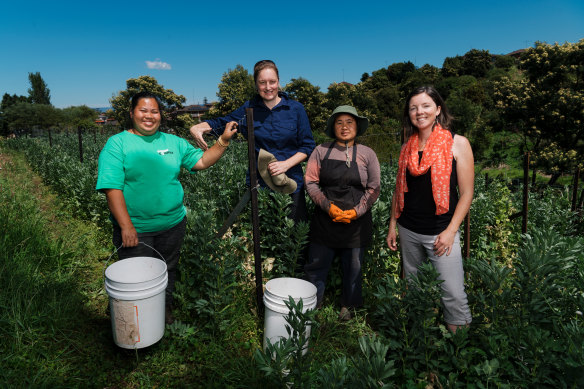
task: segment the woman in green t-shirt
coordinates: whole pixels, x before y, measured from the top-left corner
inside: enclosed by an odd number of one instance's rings
[[[213,146],[204,151],[193,146],[183,138],[159,131],[162,115],[160,102],[156,96],[147,92],[140,92],[131,99],[130,117],[132,122],[132,128],[110,137],[100,154],[98,165],[98,177],[96,189],[106,194],[113,225],[113,244],[119,248],[118,253],[120,259],[140,256],[163,257],[168,266],[168,286],[166,290],[167,320],[169,320],[180,250],[184,238],[186,225],[186,210],[183,204],[184,191],[178,179],[181,166],[193,173],[207,168],[217,162],[224,152],[237,130],[237,122],[228,122],[224,131]]]

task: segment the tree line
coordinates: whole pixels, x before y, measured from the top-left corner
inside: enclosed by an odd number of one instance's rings
[[[473,49],[461,56],[447,57],[441,68],[426,64],[418,68],[411,62],[395,63],[387,67],[363,74],[358,84],[332,83],[325,93],[304,78],[293,79],[282,89],[304,105],[316,135],[322,134],[329,114],[338,105],[351,104],[370,119],[371,125],[361,141],[371,146],[382,160],[396,158],[403,141],[401,123],[404,101],[411,90],[422,85],[434,85],[442,95],[455,119],[452,125],[452,130],[465,136],[470,140],[476,160],[484,167],[505,165],[520,166],[522,154],[531,152],[532,167],[551,175],[550,182],[554,182],[560,174],[583,168],[584,138],[584,39],[577,43],[553,44],[538,42],[533,47],[507,55],[494,55],[485,50]],[[219,101],[209,113],[209,117],[221,116],[238,107],[254,94],[253,77],[239,64],[223,75],[218,92]]]
[[[99,114],[94,110],[84,105],[70,107],[63,109],[58,109],[51,105],[51,101],[50,90],[39,72],[27,74],[30,85],[27,96],[4,94],[0,103],[0,136],[7,136],[10,134],[25,130],[29,130],[35,127],[46,129],[57,126],[62,128],[83,126],[85,128],[91,128],[95,126],[95,120]]]
[[[344,82],[331,84],[325,92],[302,77],[293,79],[283,87],[284,91],[304,105],[317,141],[326,140],[323,132],[328,116],[337,105],[351,104],[369,118],[371,125],[360,141],[374,148],[381,160],[388,161],[396,158],[403,140],[401,124],[403,104],[410,91],[421,85],[434,85],[444,98],[449,109],[455,118],[451,129],[470,139],[476,159],[483,166],[519,165],[523,153],[530,151],[532,167],[551,175],[551,183],[561,174],[571,172],[578,167],[582,169],[584,149],[584,39],[576,43],[552,44],[537,41],[534,46],[508,55],[495,55],[486,50],[472,49],[463,55],[445,58],[441,68],[427,64],[417,67],[410,61],[391,64],[385,68],[363,73],[359,83],[352,84]],[[62,126],[92,124],[97,113],[84,106],[57,110],[50,105],[50,92],[39,73],[29,73],[30,88],[28,97],[4,94],[0,108],[0,129],[5,136],[12,130],[20,128]],[[188,115],[173,115],[172,111],[182,107],[187,98],[161,86],[153,76],[143,76],[127,80],[126,88],[110,99],[112,110],[110,114],[123,126],[127,124],[128,100],[131,95],[144,89],[160,96],[167,109],[166,127],[184,133],[195,121]],[[217,93],[218,101],[206,116],[210,118],[225,115],[240,106],[255,93],[253,77],[243,66],[238,65],[223,74]]]

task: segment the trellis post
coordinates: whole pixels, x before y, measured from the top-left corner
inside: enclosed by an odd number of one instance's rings
[[[263,312],[263,288],[261,262],[260,245],[259,220],[257,184],[257,174],[254,131],[253,108],[246,108],[248,152],[250,180],[252,225],[253,237],[253,245],[256,287],[256,294],[258,314],[261,315]]]

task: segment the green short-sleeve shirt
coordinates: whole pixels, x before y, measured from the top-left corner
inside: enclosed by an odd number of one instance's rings
[[[180,222],[187,214],[183,203],[184,191],[178,179],[181,166],[192,172],[192,168],[202,156],[203,151],[193,146],[185,140],[174,135],[158,132],[151,136],[140,136],[124,131],[109,138],[99,156],[98,169],[97,190],[112,189],[122,190],[129,214],[134,226],[139,233],[161,231],[172,227]]]

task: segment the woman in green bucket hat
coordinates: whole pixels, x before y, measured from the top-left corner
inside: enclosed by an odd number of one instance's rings
[[[363,306],[362,291],[362,273],[361,268],[364,252],[372,237],[372,226],[371,207],[380,194],[380,166],[375,152],[369,147],[355,143],[356,137],[363,134],[368,126],[368,118],[359,115],[353,106],[343,105],[336,108],[328,119],[325,133],[335,140],[317,146],[308,160],[305,177],[307,192],[315,204],[316,208],[311,224],[308,261],[304,268],[307,279],[317,287],[317,307],[322,306],[327,275],[335,256],[340,256],[343,270],[343,280],[340,319],[347,320],[351,318],[351,309]]]

